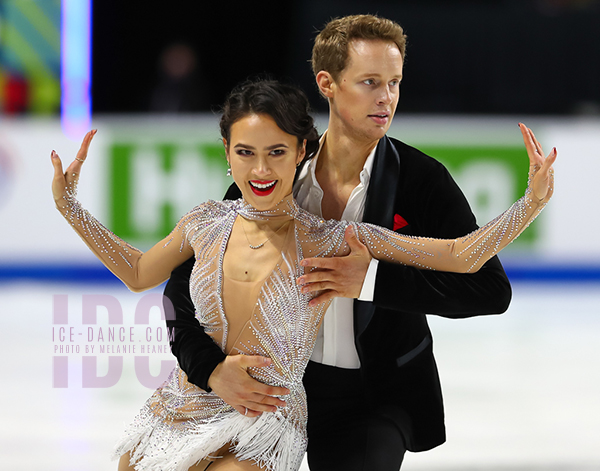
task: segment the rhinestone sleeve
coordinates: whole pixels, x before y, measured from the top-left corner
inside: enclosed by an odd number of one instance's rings
[[[408,236],[403,235],[369,224],[353,224],[360,240],[367,245],[373,256],[378,259],[394,261],[424,269],[463,273],[472,273],[478,271],[482,265],[518,237],[535,219],[546,205],[549,198],[543,201],[536,199],[528,187],[525,195],[499,216],[482,227],[463,237],[448,240]]]
[[[124,282],[128,288],[134,291],[141,291],[156,286],[168,278],[172,269],[191,255],[192,251],[187,243],[187,238],[190,222],[193,218],[190,213],[183,218],[169,236],[145,253],[132,246],[109,230],[86,210],[76,198],[76,185],[67,188],[62,200],[56,202],[57,209],[69,223],[86,244],[105,266]],[[178,239],[179,243],[170,245],[170,241]]]

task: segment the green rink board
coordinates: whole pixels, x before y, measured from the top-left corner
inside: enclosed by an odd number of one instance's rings
[[[523,195],[527,181],[528,161],[526,153],[522,147],[494,146],[425,146],[420,146],[420,150],[437,159],[445,165],[464,191],[481,225],[499,214],[515,201]],[[167,141],[150,145],[133,142],[115,142],[109,148],[109,199],[108,203],[109,227],[117,234],[127,240],[136,241],[156,241],[166,236],[176,224],[180,216],[170,203],[166,202],[156,209],[159,223],[152,231],[145,231],[136,226],[132,217],[133,206],[132,183],[132,157],[137,151],[150,149],[153,155],[159,156],[161,170],[166,175],[171,171],[183,148],[176,143]],[[226,165],[222,143],[200,142],[186,148],[202,159],[206,167],[215,170],[203,178],[211,178],[225,173]],[[525,247],[535,241],[537,236],[537,228],[535,222],[515,243],[515,247]],[[189,201],[190,210],[199,201]]]
[[[425,145],[418,147],[421,151],[435,158],[445,165],[449,171],[464,191],[467,186],[460,178],[468,168],[483,163],[493,163],[496,168],[501,168],[505,171],[504,175],[509,175],[511,180],[509,187],[511,190],[501,209],[497,208],[492,214],[486,214],[488,218],[484,219],[474,211],[478,218],[478,224],[482,225],[486,223],[494,216],[498,215],[516,200],[523,196],[526,188],[529,163],[526,151],[520,146],[429,146]],[[517,247],[523,247],[534,242],[537,237],[538,228],[535,221],[513,244]],[[470,204],[475,208],[491,206],[490,195],[483,191],[471,195],[465,192]],[[481,176],[494,181],[495,174]]]

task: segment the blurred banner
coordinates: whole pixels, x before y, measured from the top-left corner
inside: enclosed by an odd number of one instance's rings
[[[221,199],[232,179],[225,176],[226,166],[216,118],[211,115],[182,117],[107,117],[96,119],[93,126],[99,130],[83,169],[79,187],[79,199],[88,210],[112,230],[140,249],[145,249],[168,233],[184,213],[207,199]],[[57,150],[66,167],[76,155],[78,145],[65,137],[57,120],[23,119],[5,120],[0,125],[0,279],[28,278],[84,280],[112,279],[110,274],[96,259],[54,208],[50,187],[53,172],[50,160],[51,149]],[[524,122],[534,129],[547,154],[555,145],[559,152],[555,196],[542,215],[519,240],[502,253],[501,258],[512,276],[600,278],[600,246],[595,239],[599,231],[596,204],[600,199],[597,177],[600,173],[600,121],[592,120],[522,118]],[[397,116],[389,134],[434,156],[446,165],[467,196],[481,225],[506,209],[523,194],[526,185],[528,161],[517,124],[518,118]],[[325,130],[326,122],[322,115],[318,120],[320,131]]]
[[[60,88],[60,70],[61,36],[60,32],[61,16],[61,0],[40,0],[34,1],[12,0],[2,0],[0,4],[0,113],[15,114],[26,112],[37,114],[52,114],[59,110],[61,97]]]

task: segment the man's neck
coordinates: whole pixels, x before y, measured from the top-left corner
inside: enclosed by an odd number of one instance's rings
[[[367,140],[349,136],[333,127],[328,129],[326,136],[318,158],[316,172],[318,180],[326,180],[330,185],[335,182],[336,185],[358,184],[361,172],[369,155],[377,144],[379,140]]]
[[[369,140],[356,138],[340,132],[333,126],[328,130],[316,164],[316,178],[323,192],[321,207],[322,216],[326,219],[341,219],[353,190],[360,182],[360,176],[369,155],[377,144],[378,140]]]

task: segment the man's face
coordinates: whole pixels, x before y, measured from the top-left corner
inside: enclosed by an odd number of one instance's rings
[[[376,140],[382,138],[389,128],[399,100],[399,88],[402,77],[403,59],[398,48],[393,42],[378,40],[354,40],[349,45],[349,59],[348,64],[331,87],[332,96],[330,98],[332,125],[340,124],[344,133],[352,137],[370,140]]]

